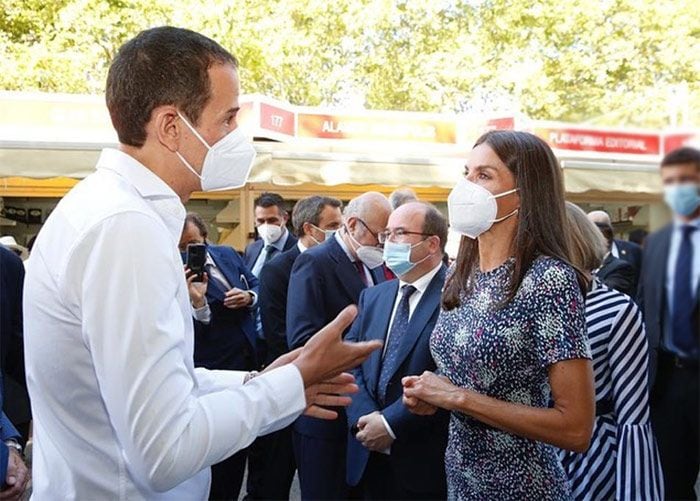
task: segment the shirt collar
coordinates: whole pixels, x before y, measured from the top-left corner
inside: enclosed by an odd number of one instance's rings
[[[699,229],[700,229],[700,217],[699,217],[695,219],[694,219],[687,223],[683,222],[679,219],[678,218],[674,218],[674,230],[679,231],[681,227],[688,225],[694,226]]]
[[[121,177],[139,193],[159,216],[168,229],[175,242],[179,241],[184,223],[186,211],[179,197],[170,186],[148,168],[131,156],[119,150],[111,148],[105,148],[101,153],[95,168],[112,171]]]
[[[340,234],[341,232],[340,230],[335,232],[334,237],[340,246],[347,256],[350,261],[354,263],[356,260],[352,255]]]
[[[442,266],[442,261],[439,264],[427,273],[422,276],[411,283],[405,282],[402,280],[400,280],[399,285],[399,291],[405,285],[411,285],[415,287],[417,291],[423,294],[427,289],[434,276],[438,273]]]
[[[307,248],[301,241],[301,240],[300,238],[297,242],[297,246],[300,252],[301,253],[306,252],[304,251],[308,249]]]

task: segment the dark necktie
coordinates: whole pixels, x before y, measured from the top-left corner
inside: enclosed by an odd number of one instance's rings
[[[367,286],[369,285],[367,281],[367,277],[366,276],[364,267],[362,262],[358,260],[358,261],[353,262],[357,270],[364,285]]]
[[[675,345],[686,353],[694,354],[698,346],[697,327],[693,325],[693,308],[695,300],[692,288],[693,245],[691,240],[693,232],[698,228],[691,225],[683,225],[681,229],[681,242],[675,268],[673,299],[672,324],[673,329],[672,336]]]
[[[271,245],[267,245],[264,250],[266,253],[263,262],[263,264],[267,263],[269,260],[273,255],[276,249],[275,247]]]
[[[397,369],[396,365],[399,358],[399,348],[402,338],[406,331],[409,323],[409,301],[411,296],[417,289],[411,285],[404,285],[402,288],[402,296],[392,323],[387,340],[378,383],[378,394],[381,404],[385,403],[386,391],[390,379]]]

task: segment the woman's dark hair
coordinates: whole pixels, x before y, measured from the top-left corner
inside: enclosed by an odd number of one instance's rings
[[[514,244],[515,268],[504,303],[513,299],[532,263],[540,255],[549,256],[570,263],[570,254],[567,233],[563,178],[559,164],[550,147],[541,138],[526,132],[497,130],[488,132],[477,140],[474,147],[486,143],[514,175],[520,199],[520,207],[518,213],[518,226]],[[448,310],[459,306],[461,293],[470,292],[472,285],[471,277],[479,263],[479,251],[478,240],[462,236],[454,272],[447,281],[442,298],[443,307]],[[587,280],[584,273],[575,268],[583,292],[587,287]]]
[[[197,125],[201,114],[210,97],[211,91],[208,71],[214,64],[228,64],[237,69],[239,64],[236,58],[214,41],[198,33],[185,29],[166,26],[144,30],[123,45],[112,62],[108,72],[106,91],[106,102],[112,122],[121,143],[137,147],[143,146],[146,139],[146,127],[156,106],[173,105],[179,108],[191,122],[193,126]]]

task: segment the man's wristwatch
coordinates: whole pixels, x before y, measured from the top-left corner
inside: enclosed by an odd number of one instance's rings
[[[22,453],[22,447],[19,442],[13,439],[9,439],[4,442],[7,447],[15,449],[21,456]]]

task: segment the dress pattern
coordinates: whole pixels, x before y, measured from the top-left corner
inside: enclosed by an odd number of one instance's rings
[[[596,402],[612,402],[611,412],[597,416],[589,449],[584,455],[565,450],[559,452],[564,468],[571,480],[573,497],[577,500],[655,500],[663,498],[663,479],[658,452],[649,417],[648,390],[648,346],[640,310],[629,297],[602,284],[596,280],[586,297],[586,318],[588,335],[593,357]]]
[[[548,366],[563,360],[591,357],[585,330],[584,301],[573,268],[554,258],[540,256],[532,264],[513,300],[503,304],[514,268],[514,260],[510,259],[494,270],[474,273],[472,292],[462,295],[459,307],[449,311],[442,311],[431,339],[431,350],[439,371],[457,385],[505,401],[538,407],[548,407],[549,401]],[[499,430],[460,413],[452,413],[445,461],[449,499],[508,500],[539,499],[570,499],[570,486],[554,447]]]

